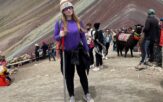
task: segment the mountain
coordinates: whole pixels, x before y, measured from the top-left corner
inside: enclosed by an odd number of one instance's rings
[[[52,35],[53,35],[54,25],[55,21],[59,18],[60,15],[59,10],[59,0],[0,0],[0,39],[1,43],[0,44],[0,48],[3,52],[3,54],[7,55],[8,59],[10,59],[16,56],[18,56],[24,53],[29,53],[34,48],[34,44],[37,43],[41,44],[42,41],[51,41],[53,40]],[[163,12],[162,14],[163,6],[163,0],[71,0],[75,6],[75,10],[80,17],[83,21],[85,23],[90,22],[92,23],[97,22],[101,22],[102,29],[103,28],[119,28],[125,26],[131,26],[138,23],[145,25],[144,24],[147,14],[147,9],[151,8],[155,9],[157,14],[158,18],[163,17]]]

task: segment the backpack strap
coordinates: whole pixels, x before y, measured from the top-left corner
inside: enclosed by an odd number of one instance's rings
[[[93,32],[96,30],[92,29],[91,31],[91,35],[93,38]]]
[[[56,57],[59,58],[60,56],[60,50],[62,49],[61,46],[61,41],[56,41],[55,45],[56,47]],[[60,31],[62,20],[61,18],[58,18],[58,27]]]
[[[59,26],[59,30],[61,27],[62,19],[60,17],[58,20]]]

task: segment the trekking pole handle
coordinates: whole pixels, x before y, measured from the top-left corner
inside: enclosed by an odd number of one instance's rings
[[[64,51],[64,37],[62,37],[61,42],[62,47],[62,51]]]

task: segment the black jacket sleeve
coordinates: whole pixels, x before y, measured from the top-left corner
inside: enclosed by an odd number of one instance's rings
[[[148,18],[145,23],[145,26],[143,31],[146,35],[147,34],[150,28],[150,20]]]

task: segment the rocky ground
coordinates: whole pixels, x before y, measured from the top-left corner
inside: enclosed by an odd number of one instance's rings
[[[108,60],[104,60],[104,68],[97,72],[91,70],[88,77],[89,81],[90,91],[92,95],[96,102],[163,102],[163,73],[162,69],[158,68],[150,67],[148,69],[140,71],[136,71],[134,67],[137,65],[140,59],[139,54],[135,54],[135,57],[131,58],[129,55],[127,58],[121,57],[117,57],[115,52],[111,51],[108,56],[109,58]],[[0,98],[1,102],[64,102],[63,97],[63,81],[59,66],[59,61],[53,61],[43,60],[43,61],[31,63],[32,64],[25,65],[19,68],[18,72],[13,76],[15,79],[11,86],[7,87],[0,88]],[[82,100],[83,93],[82,89],[80,85],[78,76],[76,73],[75,78],[75,97],[78,102],[84,102],[83,98]]]

